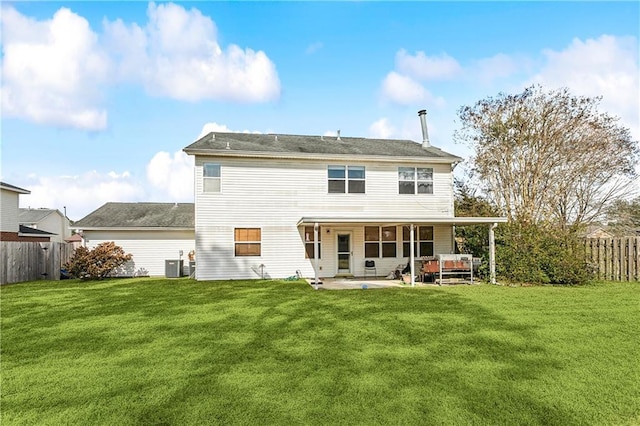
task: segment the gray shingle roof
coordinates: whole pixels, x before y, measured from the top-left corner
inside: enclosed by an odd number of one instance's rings
[[[293,155],[316,154],[334,155],[394,157],[411,157],[423,159],[436,159],[454,162],[462,161],[461,158],[443,151],[435,147],[423,148],[421,144],[410,140],[375,139],[352,137],[341,137],[339,141],[335,136],[319,136],[271,134],[223,133],[211,132],[183,149],[187,154],[204,153],[219,153],[229,155],[235,152],[255,152],[267,154],[286,154]]]
[[[153,228],[157,227],[174,228],[195,228],[195,212],[193,203],[155,203],[151,202],[137,203],[123,203],[109,202],[75,223],[72,227],[81,229],[94,228]]]
[[[40,221],[52,213],[56,211],[55,209],[47,209],[43,208],[35,209],[31,209],[19,208],[18,221],[21,223],[36,223]]]

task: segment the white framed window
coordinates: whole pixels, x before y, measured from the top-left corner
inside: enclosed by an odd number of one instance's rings
[[[261,256],[261,228],[234,228],[234,237],[235,249],[234,247],[235,256]]]
[[[346,166],[330,165],[328,168],[328,193],[365,193],[365,166]]]
[[[221,192],[221,169],[220,164],[212,163],[203,163],[203,192],[210,193]]]
[[[399,194],[433,194],[433,168],[400,167],[398,169]]]
[[[304,230],[305,248],[305,258],[311,259],[315,259],[315,253],[314,226],[305,226]],[[320,226],[318,229],[318,258],[321,259],[321,255],[322,251],[321,247],[322,235],[322,229]]]
[[[396,227],[394,226],[387,227],[373,226],[365,226],[365,258],[396,257],[397,248],[396,233]]]
[[[430,256],[434,256],[434,230],[433,226],[417,226],[414,230],[415,233],[414,238],[414,255],[417,257]],[[409,226],[403,226],[403,257],[410,257],[410,231]]]

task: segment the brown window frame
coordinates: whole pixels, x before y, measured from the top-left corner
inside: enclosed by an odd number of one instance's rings
[[[261,256],[261,228],[234,228],[234,256],[239,257],[257,257]]]
[[[364,246],[365,258],[393,258],[397,257],[397,230],[395,226],[364,226]],[[393,239],[385,238],[385,230],[389,231],[393,230]],[[373,235],[373,228],[376,228],[376,236]],[[394,247],[391,254],[390,247]],[[369,227],[369,234],[368,236],[367,229]]]
[[[305,259],[314,259],[314,226],[304,226],[305,252]],[[321,247],[322,235],[322,228],[320,225],[318,228],[318,258],[321,259],[322,251]]]
[[[435,228],[431,224],[426,226],[415,226],[414,245],[414,255],[417,257],[432,256],[434,255],[435,241]],[[403,226],[402,244],[403,256],[408,258],[410,255],[410,241],[409,230],[407,226]],[[430,228],[431,230],[431,239],[428,239]]]

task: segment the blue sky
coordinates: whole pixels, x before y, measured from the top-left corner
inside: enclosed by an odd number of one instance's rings
[[[620,117],[636,140],[640,139],[638,46],[640,10],[638,2],[157,2],[2,2],[2,115],[1,180],[31,190],[33,194],[21,197],[21,206],[67,209],[68,216],[76,221],[108,201],[193,201],[192,159],[180,151],[207,130],[329,135],[340,129],[342,135],[421,140],[417,111],[426,108],[431,144],[468,159],[472,153],[467,146],[453,143],[457,109],[501,92],[518,92],[533,82],[551,88],[568,87],[575,95],[602,96],[601,110]]]

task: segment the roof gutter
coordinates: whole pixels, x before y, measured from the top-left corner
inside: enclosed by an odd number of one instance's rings
[[[188,149],[186,148],[182,150],[189,155],[212,156],[217,157],[240,158],[279,159],[306,160],[344,160],[345,156],[348,155],[355,161],[368,161],[386,163],[390,163],[407,162],[447,164],[458,163],[464,160],[460,157],[455,156],[439,157],[396,156],[394,157],[377,155],[340,154],[299,153],[276,153],[256,151],[210,150],[212,149]]]
[[[417,216],[407,217],[390,217],[382,216],[380,217],[303,217],[298,221],[297,226],[305,224],[309,225],[314,223],[327,224],[366,224],[370,223],[399,224],[439,224],[463,226],[468,225],[503,223],[507,223],[507,217],[421,217]]]

